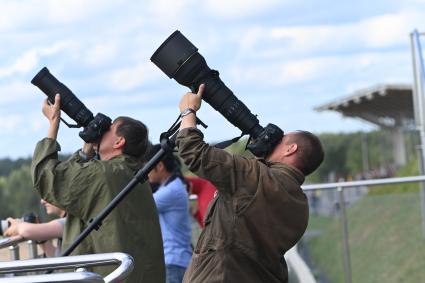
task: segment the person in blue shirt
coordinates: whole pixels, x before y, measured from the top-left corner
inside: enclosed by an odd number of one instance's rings
[[[181,172],[179,159],[170,151],[148,174],[149,180],[153,187],[158,187],[153,195],[158,211],[164,248],[166,271],[166,283],[181,283],[187,267],[191,259],[192,254],[191,243],[191,230],[189,204],[189,199],[186,184]],[[147,157],[147,161],[151,158],[160,150],[161,145],[153,145]]]

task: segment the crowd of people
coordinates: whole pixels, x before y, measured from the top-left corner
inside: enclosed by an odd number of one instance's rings
[[[170,152],[148,173],[149,182],[140,183],[104,220],[98,230],[92,232],[73,251],[71,255],[114,252],[126,252],[134,258],[135,267],[125,282],[287,282],[288,276],[286,263],[283,255],[300,239],[306,229],[309,215],[307,198],[300,187],[306,177],[322,163],[324,156],[322,145],[316,136],[306,131],[287,132],[269,154],[263,158],[249,158],[231,154],[204,142],[202,133],[196,126],[196,113],[200,108],[205,85],[200,85],[198,93],[186,93],[180,101],[181,123],[176,142],[178,157]],[[97,142],[85,144],[66,161],[59,161],[58,156],[60,146],[57,140],[60,118],[60,95],[56,95],[54,104],[44,102],[42,111],[49,123],[47,136],[36,145],[31,167],[34,186],[47,208],[50,204],[58,207],[60,219],[48,223],[32,225],[50,225],[57,224],[60,229],[48,236],[37,236],[36,240],[43,241],[53,238],[62,238],[62,249],[66,249],[97,215],[127,184],[139,168],[160,150],[161,145],[151,145],[148,138],[148,128],[142,122],[129,117],[117,117]],[[192,215],[203,229],[195,246],[191,247],[191,219]],[[10,219],[11,225],[6,234],[22,233],[21,227],[27,224]],[[199,177],[183,177],[181,170],[180,158],[192,173]],[[111,272],[111,267],[94,267],[92,271],[105,276]],[[189,194],[197,194],[197,206],[190,207]]]

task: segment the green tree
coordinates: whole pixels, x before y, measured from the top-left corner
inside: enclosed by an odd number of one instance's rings
[[[17,169],[13,170],[9,176],[3,181],[1,204],[3,208],[0,212],[1,213],[0,217],[3,219],[10,216],[13,217],[21,217],[24,213],[31,212],[39,213],[39,197],[35,190],[32,189],[32,182],[29,165],[25,165]]]

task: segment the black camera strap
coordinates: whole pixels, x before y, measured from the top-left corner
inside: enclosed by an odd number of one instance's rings
[[[245,134],[246,133],[242,133],[241,135],[232,139],[226,140],[218,143],[214,145],[214,147],[222,149],[224,149],[240,140]]]
[[[170,128],[165,132],[161,133],[160,138],[161,141],[164,138],[169,138],[179,131],[177,130],[179,130],[181,123],[181,118],[182,118],[181,114],[180,114]],[[201,125],[202,127],[207,128],[208,126],[201,120],[197,117],[196,118],[196,123],[197,125]]]

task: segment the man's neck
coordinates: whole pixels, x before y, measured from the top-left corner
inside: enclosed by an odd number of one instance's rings
[[[109,160],[115,157],[119,156],[123,154],[122,151],[114,151],[109,153],[108,153],[101,155],[100,154],[100,159],[103,160]]]
[[[172,175],[171,173],[167,171],[168,172],[164,172],[164,174],[161,179],[161,185],[164,185],[168,180],[171,176]]]

